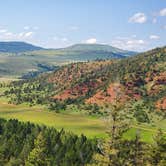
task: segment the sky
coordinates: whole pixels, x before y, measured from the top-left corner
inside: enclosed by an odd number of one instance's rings
[[[74,44],[81,43],[96,44],[94,43],[107,44],[120,48],[128,50],[141,51],[149,50],[149,49],[166,45],[166,0],[2,0],[0,7],[0,41],[24,41],[47,48],[60,48],[69,46]]]

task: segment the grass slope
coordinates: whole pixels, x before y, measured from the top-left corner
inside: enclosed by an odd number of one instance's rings
[[[65,130],[70,131],[79,135],[83,133],[87,136],[91,138],[94,137],[105,137],[104,122],[103,124],[102,120],[80,114],[69,114],[71,113],[60,114],[48,111],[47,109],[42,106],[37,105],[33,107],[29,107],[25,104],[15,106],[17,105],[8,104],[7,99],[5,98],[0,98],[0,117],[8,119],[17,119],[23,121],[28,121],[40,124],[44,124],[48,126],[52,126],[56,128],[56,129],[60,129],[64,128]]]

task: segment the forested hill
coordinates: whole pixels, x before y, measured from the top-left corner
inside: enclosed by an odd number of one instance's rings
[[[100,106],[102,105],[111,103],[115,98],[115,89],[121,89],[121,102],[130,101],[135,101],[142,100],[148,105],[149,109],[157,109],[162,111],[166,111],[166,47],[162,48],[157,48],[147,52],[140,54],[136,56],[118,60],[110,60],[89,62],[87,63],[83,62],[67,65],[52,73],[43,75],[34,79],[27,81],[23,81],[11,84],[11,91],[7,93],[12,95],[12,101],[19,103],[26,101],[41,103],[49,99],[58,101],[66,103],[75,103],[96,104]]]
[[[61,49],[58,50],[61,51],[65,51],[69,53],[72,52],[79,52],[77,53],[81,52],[88,53],[86,52],[92,53],[93,53],[93,52],[97,54],[101,53],[101,54],[103,53],[104,55],[104,53],[109,55],[109,54],[116,57],[113,58],[120,58],[126,56],[131,56],[137,54],[137,52],[125,50],[114,47],[109,45],[99,44],[77,44]]]
[[[39,50],[43,49],[43,48],[36,46],[34,46],[34,45],[23,42],[18,42],[14,41],[16,42],[0,42],[0,52],[9,53],[18,53],[22,52],[31,51]]]

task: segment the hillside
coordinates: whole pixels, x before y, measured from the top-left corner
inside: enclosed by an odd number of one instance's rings
[[[14,41],[16,42],[0,42],[0,52],[9,53],[18,53],[22,52],[31,51],[39,50],[43,49],[43,48],[36,46],[34,46],[34,45],[23,42],[18,42]]]
[[[11,100],[17,103],[26,102],[30,101],[36,103],[40,103],[50,100],[67,104],[74,103],[96,104],[100,106],[108,105],[115,100],[115,93],[120,90],[121,102],[131,101],[134,102],[141,101],[142,106],[147,107],[148,110],[158,110],[162,112],[166,110],[166,47],[161,48],[157,48],[153,50],[140,54],[136,56],[124,59],[87,62],[76,63],[64,66],[52,73],[43,75],[34,79],[26,81],[16,82],[11,85],[11,90],[7,94],[12,94]]]
[[[69,47],[62,49],[59,50],[64,51],[68,51],[68,52],[72,51],[75,52],[73,51],[80,52],[78,51],[82,52],[86,52],[89,51],[99,53],[100,53],[101,50],[101,52],[110,53],[111,56],[111,53],[115,55],[113,56],[117,56],[118,59],[118,57],[129,56],[137,54],[135,53],[137,52],[124,50],[114,47],[110,46],[111,45],[97,44],[77,44],[73,45]]]
[[[68,64],[74,62],[86,61],[98,59],[112,59],[123,58],[126,56],[135,54],[135,52],[126,51],[106,45],[100,45],[90,44],[92,45],[83,44],[73,45],[73,46],[61,49],[42,49],[39,47],[35,47],[25,43],[13,42],[9,43],[8,47],[7,45],[6,47],[6,51],[8,50],[9,52],[0,53],[0,77],[20,77],[23,75],[36,75],[36,73],[39,73],[54,70],[55,65],[56,66],[60,66],[66,64]],[[41,64],[47,67],[44,69],[40,67],[40,63]],[[30,51],[27,49],[33,49],[36,51]],[[5,47],[0,47],[2,51]],[[46,71],[46,68],[50,69]],[[12,50],[15,51],[13,54]],[[22,52],[23,50],[27,52]],[[31,74],[34,73],[35,71],[35,74]],[[25,45],[26,47],[23,46]]]
[[[74,61],[78,61],[79,60],[83,61],[99,59],[104,59],[119,58],[123,58],[127,56],[137,55],[137,52],[129,51],[120,49],[109,45],[97,44],[76,44],[65,48],[55,49],[48,49],[36,51],[28,52],[24,54],[27,55],[35,55],[52,56],[56,55],[58,56],[63,56],[63,58],[70,59]],[[60,58],[62,57],[58,57]]]

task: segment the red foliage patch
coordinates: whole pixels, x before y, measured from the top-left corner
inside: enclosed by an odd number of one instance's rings
[[[92,82],[85,82],[75,86],[75,87],[65,90],[60,94],[57,95],[52,98],[60,100],[65,100],[69,98],[74,99],[79,97],[84,96],[88,93],[88,91],[96,89],[100,84],[101,82],[99,83],[98,81],[94,82],[90,81]]]
[[[158,109],[166,111],[166,97],[163,98],[158,101],[157,100],[156,106]]]
[[[97,103],[95,104],[101,105],[111,103],[118,97],[120,98],[121,102],[125,102],[129,97],[125,94],[124,89],[124,87],[122,85],[118,84],[110,84],[106,91],[99,91],[92,97],[86,100],[86,103],[92,104]]]
[[[158,75],[154,77],[155,84],[158,85],[166,85],[166,72],[162,72],[164,73],[161,73]]]

